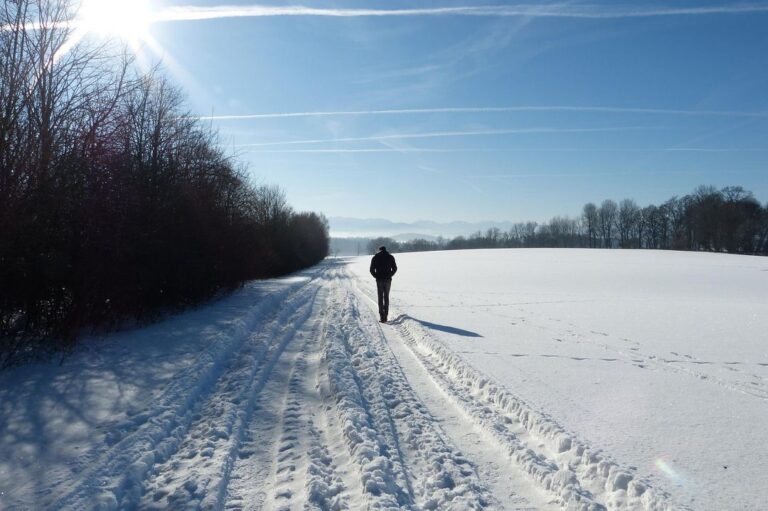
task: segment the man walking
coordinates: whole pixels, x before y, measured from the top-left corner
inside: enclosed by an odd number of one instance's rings
[[[380,317],[380,322],[385,323],[387,320],[389,304],[389,294],[391,286],[392,277],[397,272],[397,268],[395,258],[387,251],[385,246],[380,246],[377,254],[374,255],[371,261],[370,270],[371,275],[376,279],[377,285],[377,292]]]

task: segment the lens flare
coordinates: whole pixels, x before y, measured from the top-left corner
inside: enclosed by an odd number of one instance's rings
[[[655,465],[664,475],[677,484],[682,484],[682,478],[680,474],[675,470],[670,465],[667,461],[661,458],[657,458],[654,463]]]

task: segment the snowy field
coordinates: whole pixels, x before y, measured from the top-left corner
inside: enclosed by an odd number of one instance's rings
[[[486,250],[397,255],[400,271],[394,280],[389,325],[378,324],[367,258],[333,260],[289,278],[253,283],[224,299],[152,326],[90,341],[67,359],[12,369],[0,374],[0,509],[483,509],[765,509],[766,495],[768,407],[768,259],[725,255],[643,251],[538,250]]]
[[[654,251],[541,250],[489,250],[411,254],[398,256],[400,270],[392,292],[398,313],[429,328],[430,334],[457,355],[580,442],[603,451],[607,457],[675,497],[675,501],[695,509],[768,509],[768,446],[765,441],[768,420],[768,258],[729,255]],[[367,269],[365,260],[352,266],[356,275],[364,277]]]

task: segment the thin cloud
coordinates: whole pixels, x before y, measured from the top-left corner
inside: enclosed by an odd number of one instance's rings
[[[768,152],[768,148],[639,148],[608,148],[602,147],[594,148],[572,147],[536,148],[529,147],[519,148],[433,148],[408,147],[410,148],[365,148],[361,149],[347,148],[321,149],[278,149],[248,150],[244,153],[273,153],[286,154],[295,153],[326,154],[341,153],[464,153],[487,152],[530,152],[534,153],[589,152],[700,152],[726,153]]]
[[[258,150],[244,151],[248,153],[336,153],[392,153],[411,152],[415,153],[420,152],[438,153],[447,152],[465,152],[468,150],[462,149],[441,149],[419,148],[398,149],[388,148],[375,148],[371,149],[301,149],[279,150]]]
[[[287,145],[369,141],[395,140],[455,137],[488,136],[499,135],[522,134],[567,133],[611,132],[624,131],[669,129],[668,127],[658,126],[626,126],[620,127],[572,128],[552,128],[548,127],[538,128],[507,129],[491,130],[453,131],[389,134],[363,137],[348,137],[329,139],[312,139],[240,144],[235,147],[261,147]]]
[[[214,120],[219,121],[287,118],[325,117],[340,116],[366,116],[399,115],[436,114],[443,113],[500,113],[523,112],[571,112],[616,113],[695,116],[748,117],[768,117],[768,112],[762,111],[753,112],[739,111],[697,110],[647,108],[633,108],[590,106],[514,106],[512,107],[454,107],[432,108],[396,109],[337,111],[319,111],[247,114],[235,115],[216,115],[199,117],[200,120]]]
[[[673,148],[669,148],[662,150],[669,152],[767,152],[768,150],[767,148],[710,148],[688,147],[675,147]]]
[[[525,4],[509,6],[464,6],[397,9],[345,8],[320,8],[297,5],[293,6],[271,6],[261,5],[239,6],[186,6],[170,7],[156,13],[152,21],[184,21],[248,17],[301,16],[330,17],[396,17],[419,16],[463,16],[486,17],[537,17],[607,19],[645,17],[699,15],[730,14],[743,14],[761,12],[768,12],[768,5],[761,3],[752,4],[722,5],[673,8],[663,8],[599,5],[565,5],[559,4],[547,5]]]
[[[534,172],[530,173],[512,173],[506,174],[502,173],[492,174],[474,174],[470,177],[479,178],[486,178],[501,181],[508,179],[534,177],[582,177],[605,176],[634,176],[641,177],[647,175],[672,175],[717,173],[722,171],[711,169],[687,169],[685,170],[640,170],[593,172],[577,172],[571,173],[567,172],[547,173]],[[747,170],[735,171],[741,173],[750,173],[753,171]]]
[[[265,17],[289,17],[293,16],[349,18],[356,17],[421,17],[432,16],[508,17],[549,18],[613,19],[648,17],[715,15],[722,14],[747,14],[768,12],[768,3],[751,3],[749,4],[729,4],[672,8],[665,8],[604,5],[568,5],[560,4],[540,5],[534,4],[475,6],[457,6],[399,9],[345,8],[318,8],[299,5],[285,6],[252,5],[248,6],[174,6],[154,11],[148,21],[152,23],[180,21],[193,21],[232,18]],[[53,23],[49,26],[70,26],[78,24],[76,20]],[[24,28],[31,30],[40,29],[40,23],[27,23]],[[0,32],[11,29],[11,25],[1,25]]]

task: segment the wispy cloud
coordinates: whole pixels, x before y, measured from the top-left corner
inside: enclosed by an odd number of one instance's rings
[[[378,141],[435,138],[485,136],[520,134],[570,133],[611,132],[642,130],[661,130],[670,128],[663,126],[624,126],[620,127],[559,128],[550,127],[530,128],[484,130],[450,131],[386,134],[362,137],[345,137],[329,139],[311,139],[240,144],[236,147],[259,147],[289,145],[368,141]]]
[[[721,152],[727,153],[728,152],[737,152],[741,153],[754,152],[768,152],[768,148],[713,148],[691,147],[674,147],[661,150],[667,152],[712,152],[716,153]]]
[[[386,148],[371,148],[357,149],[342,148],[338,149],[300,149],[278,150],[261,150],[245,151],[251,153],[317,153],[321,154],[326,153],[332,154],[335,153],[339,154],[350,153],[418,153],[426,152],[431,153],[454,152],[465,152],[468,150],[462,149],[441,149],[419,148],[400,149]]]
[[[575,147],[525,147],[511,148],[507,147],[499,148],[427,148],[419,147],[397,148],[382,147],[384,148],[344,148],[322,149],[262,149],[243,151],[247,153],[310,153],[320,154],[349,153],[478,153],[485,152],[512,153],[516,152],[535,153],[565,153],[572,152],[587,153],[591,152],[612,153],[630,152],[641,153],[690,152],[713,153],[761,153],[768,152],[768,148],[715,148],[697,147],[675,148],[613,148],[599,147],[595,148]]]
[[[560,172],[550,173],[546,172],[512,173],[476,174],[472,174],[466,177],[491,179],[500,182],[511,180],[518,178],[525,178],[574,177],[572,178],[585,177],[614,176],[636,176],[638,177],[650,175],[672,175],[703,174],[722,173],[723,169],[706,169],[697,168],[693,169],[671,170],[626,170],[591,172]],[[753,171],[746,169],[733,172],[744,173],[752,173]]]
[[[292,16],[349,18],[354,17],[410,17],[441,16],[503,17],[549,18],[613,19],[647,17],[731,14],[744,14],[768,12],[768,3],[747,3],[677,7],[659,7],[616,5],[521,4],[516,5],[462,6],[432,7],[401,9],[349,8],[322,8],[299,5],[289,6],[252,5],[238,6],[174,6],[154,11],[148,21],[152,23],[176,21],[190,21],[233,18],[262,17],[288,17]],[[33,30],[39,28],[40,24],[30,23],[25,28]],[[78,21],[73,21],[56,24],[70,26]],[[0,30],[8,30],[9,26],[1,25]]]
[[[498,66],[501,59],[499,55],[516,42],[515,52],[505,54],[503,60],[505,66],[512,67],[517,66],[549,48],[550,44],[522,45],[524,31],[532,22],[534,18],[524,17],[513,18],[505,17],[497,17],[482,25],[479,29],[472,30],[469,36],[460,38],[447,45],[442,45],[422,54],[417,53],[410,57],[407,65],[394,67],[385,63],[373,63],[367,68],[362,68],[353,73],[353,80],[367,86],[357,94],[363,102],[374,102],[382,104],[389,104],[406,96],[412,101],[418,102],[418,98],[432,97],[432,91],[444,89],[451,84],[465,80],[491,67]]]
[[[741,14],[761,12],[768,12],[768,4],[762,3],[730,4],[682,7],[663,7],[659,8],[638,6],[539,4],[523,4],[507,6],[457,6],[399,9],[347,8],[321,8],[297,5],[293,6],[273,6],[261,5],[239,6],[186,6],[170,7],[156,13],[152,21],[169,21],[198,20],[245,17],[305,16],[328,17],[394,17],[417,16],[464,16],[487,17],[548,17],[602,19],[642,17],[727,14]]]
[[[591,106],[514,106],[510,107],[457,107],[402,109],[362,110],[342,111],[319,111],[223,115],[201,116],[200,120],[214,120],[218,121],[237,120],[288,118],[346,116],[414,115],[423,114],[456,113],[500,113],[523,112],[576,112],[670,115],[693,116],[752,117],[768,117],[768,112],[762,111],[751,112],[743,111],[697,110],[646,108],[634,108]]]

